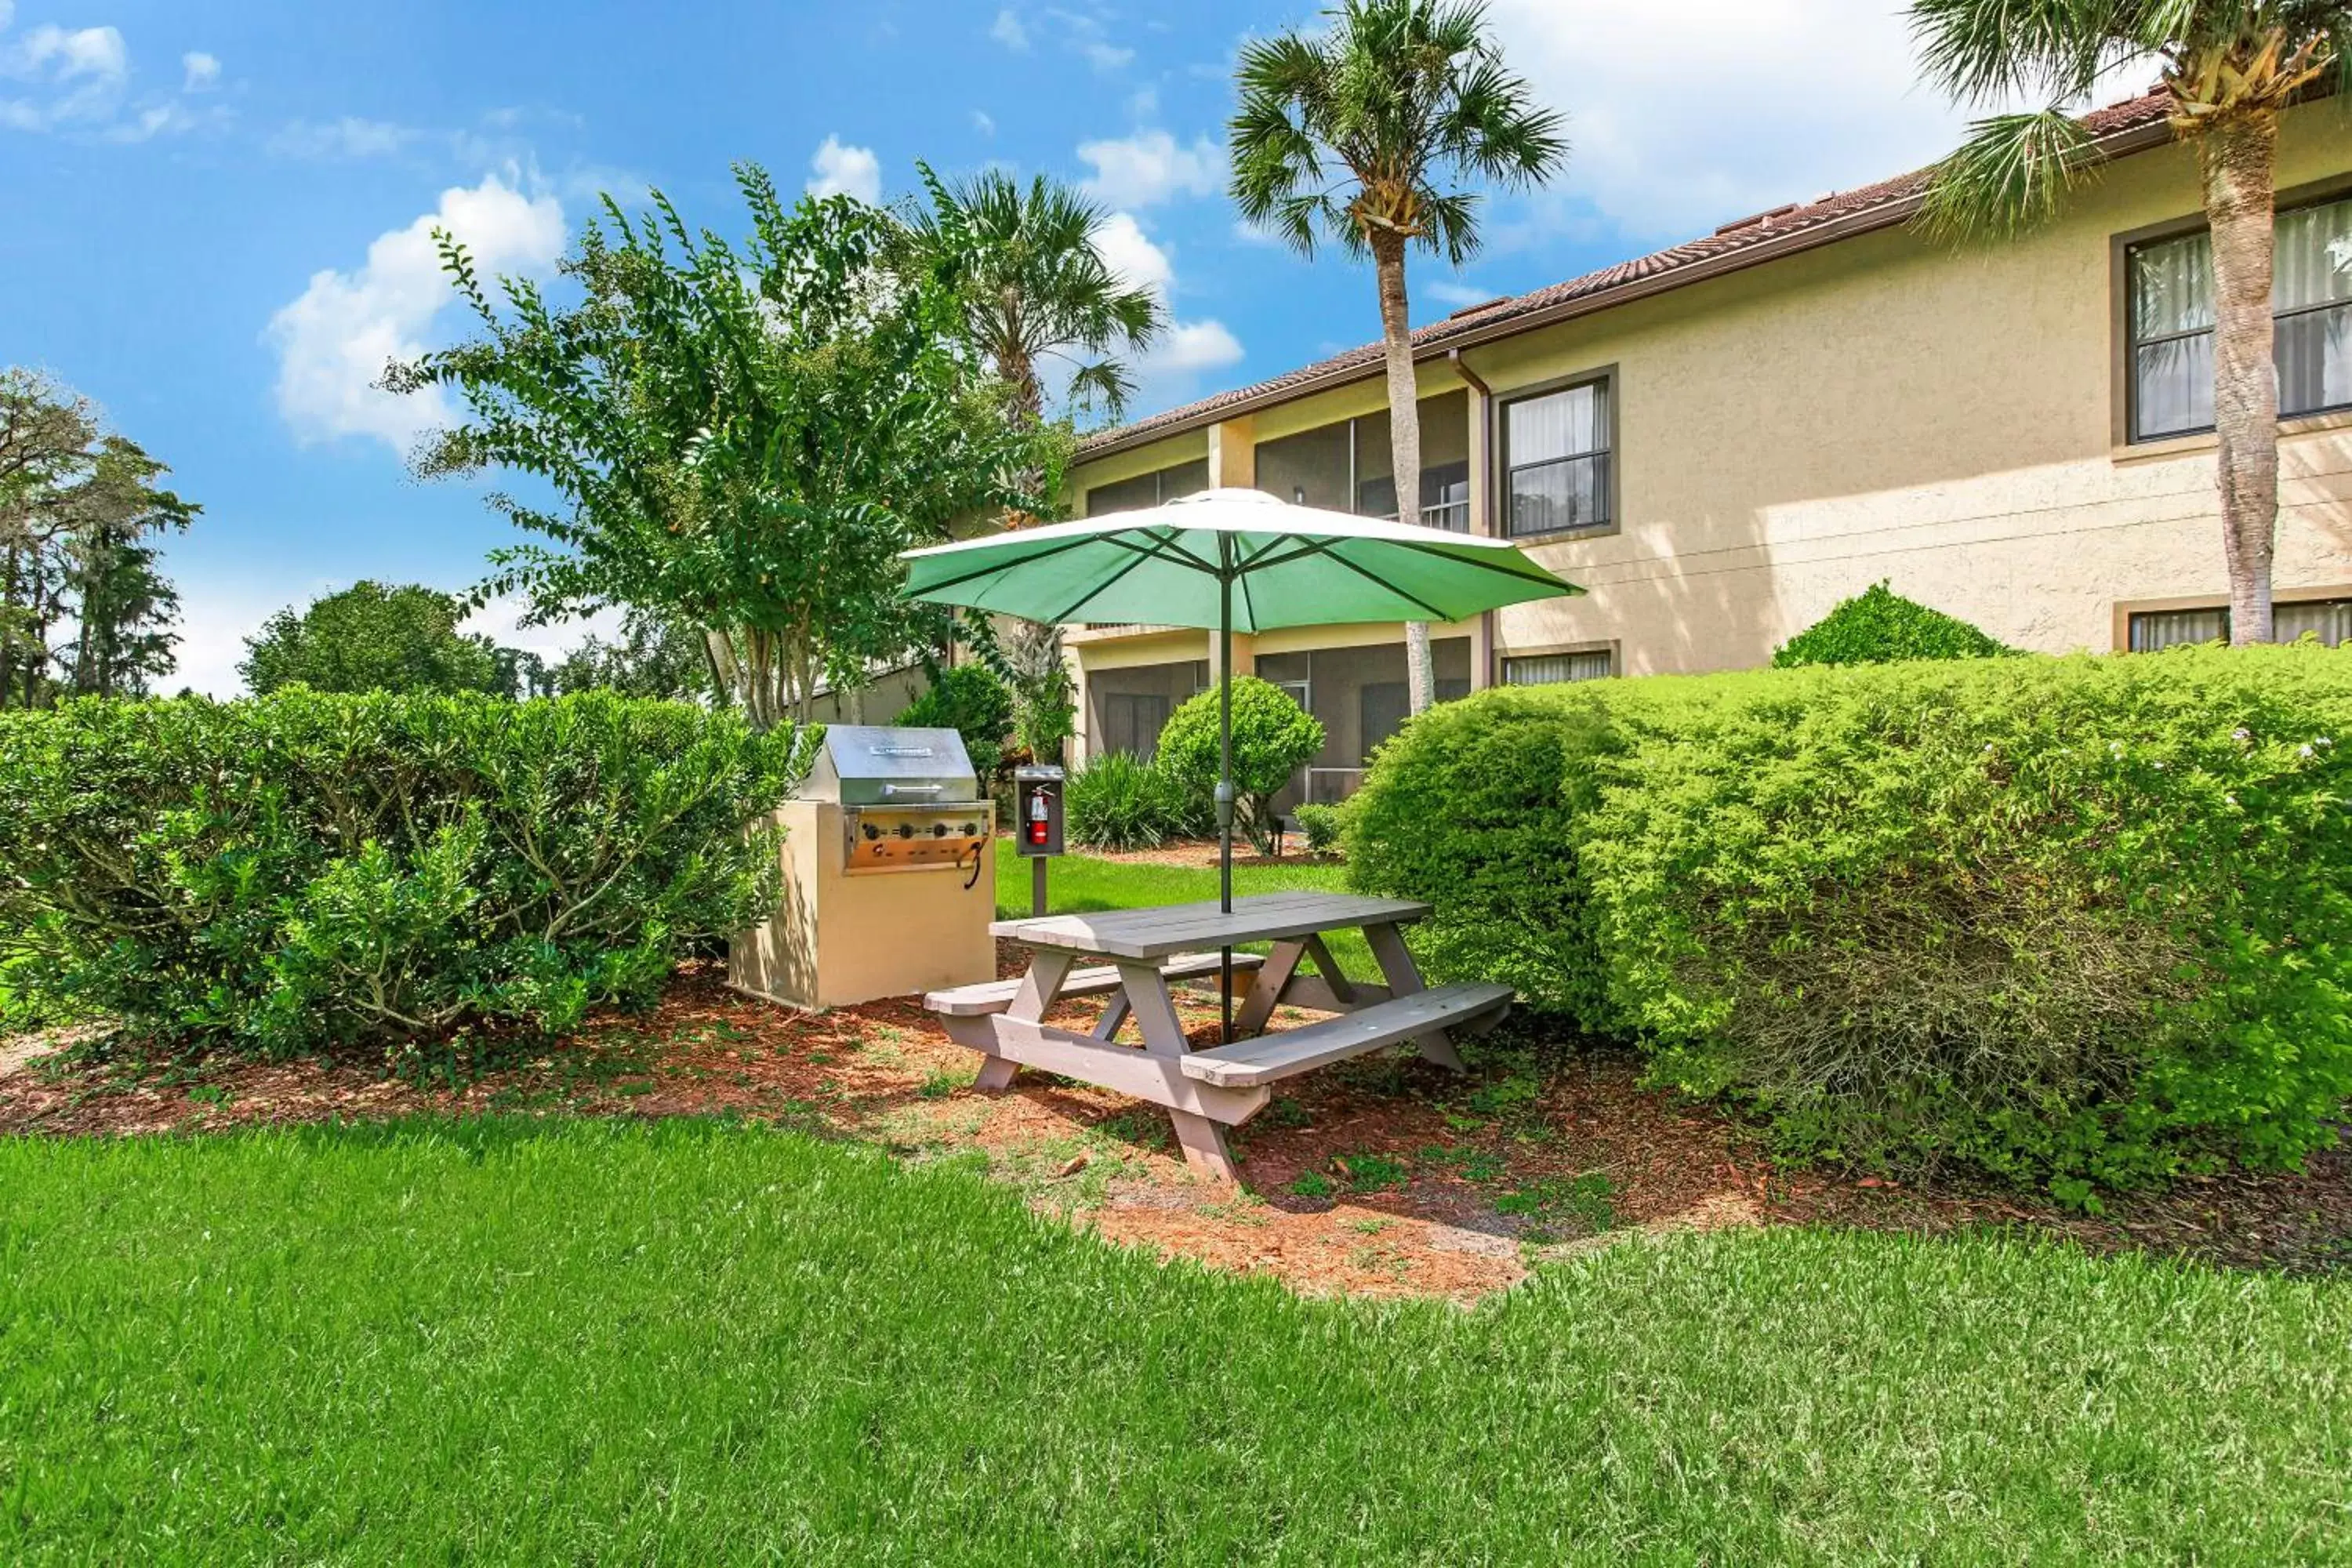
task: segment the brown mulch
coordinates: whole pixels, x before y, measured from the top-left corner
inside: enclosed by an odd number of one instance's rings
[[[2137,1248],[2226,1266],[2327,1273],[2352,1269],[2352,1137],[2295,1175],[2210,1177],[2116,1203],[2104,1216],[2069,1215],[2016,1193],[1949,1181],[1916,1186],[1830,1171],[1780,1169],[1737,1119],[1640,1086],[1640,1062],[1628,1052],[1544,1040],[1518,1025],[1473,1047],[1469,1081],[1409,1058],[1372,1058],[1307,1076],[1234,1138],[1247,1177],[1241,1194],[1199,1178],[1184,1165],[1156,1108],[1030,1071],[1008,1093],[986,1096],[970,1087],[976,1060],[907,1000],[808,1016],[740,996],[709,965],[684,970],[651,1015],[603,1016],[576,1038],[453,1092],[388,1080],[375,1059],[134,1067],[13,1053],[0,1068],[0,1134],[134,1134],[437,1112],[523,1111],[652,1116],[728,1113],[886,1145],[911,1162],[978,1157],[1034,1203],[1117,1240],[1239,1271],[1266,1270],[1303,1292],[1442,1296],[1467,1302],[1521,1279],[1532,1262],[1650,1231],[1822,1223],[1935,1234],[1989,1225],[2025,1227],[2103,1251]],[[1215,1013],[1203,992],[1185,1021],[1213,1031]],[[1068,1023],[1090,1023],[1091,1005],[1066,1009]]]

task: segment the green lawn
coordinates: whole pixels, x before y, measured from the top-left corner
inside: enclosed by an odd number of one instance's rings
[[[2014,1242],[1783,1230],[1631,1241],[1560,1268],[1481,1308],[1303,1302],[1275,1287],[1109,1248],[959,1169],[901,1170],[876,1153],[736,1125],[495,1121],[149,1141],[0,1142],[0,1559],[38,1561],[1282,1562],[2304,1561],[2352,1558],[2352,1293],[2345,1286],[2231,1276]]]

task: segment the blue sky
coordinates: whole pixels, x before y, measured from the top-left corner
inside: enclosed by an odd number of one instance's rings
[[[242,637],[275,609],[367,575],[463,589],[509,531],[468,487],[408,479],[402,454],[435,410],[397,404],[368,385],[387,355],[446,342],[459,329],[425,234],[450,223],[499,268],[543,274],[608,189],[627,198],[658,185],[697,223],[739,231],[730,162],[761,161],[782,184],[903,197],[920,157],[950,174],[994,163],[1085,182],[1112,215],[1102,244],[1129,276],[1164,292],[1178,330],[1143,366],[1141,412],[1272,374],[1377,334],[1370,278],[1334,256],[1306,263],[1239,230],[1223,190],[1222,131],[1238,42],[1312,18],[1314,5],[964,0],[662,5],[516,0],[362,4],[0,0],[0,178],[11,216],[0,228],[0,363],[36,365],[100,402],[117,426],[175,468],[173,484],[206,511],[168,558],[187,605],[180,680],[233,691]],[[1492,204],[1490,249],[1461,276],[1427,265],[1414,277],[1417,316],[1554,281],[1762,208],[1914,167],[1951,144],[1960,117],[1914,81],[1901,21],[1882,0],[1685,0],[1668,10],[1610,0],[1496,0],[1491,10],[1514,63],[1570,121],[1574,154],[1554,189]],[[551,648],[579,628],[513,632],[510,607],[493,606],[479,624],[507,639]]]

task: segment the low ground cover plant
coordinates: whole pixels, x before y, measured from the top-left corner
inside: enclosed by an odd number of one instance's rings
[[[1196,837],[1214,830],[1212,802],[1167,769],[1121,751],[1099,756],[1069,775],[1066,784],[1066,830],[1070,843],[1083,847],[1120,851],[1156,847],[1174,838]]]
[[[477,695],[330,695],[298,688],[251,701],[77,702],[0,723],[0,921],[20,935],[7,981],[27,1007],[112,1016],[129,1036],[174,1047],[278,1056],[354,1042],[396,1046],[400,1065],[457,1068],[487,1048],[472,1031],[562,1032],[598,1003],[648,1003],[683,953],[764,917],[775,899],[774,839],[756,825],[804,773],[807,746],[790,730],[756,733],[730,713],[597,693],[523,704]]]
[[[1277,819],[1272,800],[1322,751],[1325,727],[1280,688],[1255,677],[1241,676],[1232,681],[1232,768],[1237,792],[1235,826],[1260,853],[1271,852]],[[1213,796],[1221,771],[1220,693],[1213,688],[1187,700],[1171,714],[1160,738],[1157,763],[1186,784],[1195,798]]]
[[[2073,1198],[2229,1161],[2286,1165],[2331,1139],[2352,1086],[2352,658],[2304,647],[2185,650],[2136,658],[2028,658],[1761,672],[1494,692],[1424,714],[1383,750],[1350,814],[1349,873],[1360,888],[1431,899],[1439,912],[1416,937],[1436,973],[1508,980],[1528,1003],[1645,1043],[1661,1081],[1754,1101],[1789,1150],[1904,1168],[1956,1159]]]

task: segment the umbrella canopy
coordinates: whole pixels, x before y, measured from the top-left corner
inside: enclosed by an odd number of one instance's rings
[[[908,595],[1047,622],[1136,622],[1253,632],[1284,626],[1394,621],[1456,621],[1507,604],[1580,593],[1503,541],[1297,506],[1256,490],[1224,489],[1198,493],[1155,508],[1013,531],[908,552]],[[1231,586],[1230,621],[1222,614]]]
[[[1207,627],[1220,633],[1221,777],[1215,795],[1221,842],[1221,908],[1232,909],[1231,634],[1287,626],[1393,621],[1456,621],[1505,605],[1582,593],[1537,564],[1507,542],[1292,505],[1256,490],[1220,488],[1149,509],[1013,531],[907,552],[909,596],[1055,624],[1082,621]],[[1224,984],[1225,1037],[1231,1034],[1231,973]]]

